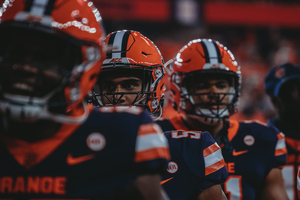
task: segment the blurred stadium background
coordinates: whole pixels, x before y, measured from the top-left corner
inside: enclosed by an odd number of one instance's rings
[[[232,51],[241,67],[242,73],[242,83],[241,96],[239,106],[239,113],[232,117],[242,119],[257,119],[265,121],[274,116],[274,110],[269,99],[264,90],[264,77],[269,69],[275,66],[288,62],[299,64],[300,44],[300,1],[294,0],[94,0],[95,5],[99,10],[103,18],[106,31],[108,33],[116,30],[125,29],[137,30],[152,40],[158,46],[164,58],[165,62],[172,58],[179,49],[190,40],[198,38],[209,38],[217,40],[226,46]]]

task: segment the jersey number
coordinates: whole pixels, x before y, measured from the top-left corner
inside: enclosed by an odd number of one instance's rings
[[[189,137],[193,139],[200,139],[201,134],[200,133],[202,132],[198,132],[194,131],[193,132],[187,131],[172,131],[172,138],[178,139],[179,138],[184,138]]]
[[[229,200],[242,200],[242,177],[240,176],[234,175],[230,175],[227,179],[225,183],[224,184],[224,188],[226,195],[227,193],[228,199]]]

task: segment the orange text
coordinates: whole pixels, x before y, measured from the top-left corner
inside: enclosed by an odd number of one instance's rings
[[[61,195],[66,193],[65,188],[66,181],[66,177],[52,177],[48,176],[42,177],[15,177],[17,178],[10,177],[6,176],[8,177],[1,177],[0,180],[0,193],[37,193],[48,194],[52,193]]]
[[[228,173],[235,173],[235,163],[230,162],[225,164],[227,165],[226,166]]]

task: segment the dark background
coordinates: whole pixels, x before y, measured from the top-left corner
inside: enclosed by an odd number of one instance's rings
[[[242,73],[242,87],[239,108],[239,114],[232,117],[243,119],[258,119],[265,121],[274,116],[274,111],[269,98],[265,93],[264,88],[264,78],[269,69],[275,66],[288,62],[299,64],[300,44],[300,2],[295,0],[94,0],[94,3],[99,10],[103,18],[105,28],[107,33],[122,29],[137,30],[152,40],[159,48],[164,58],[165,62],[172,58],[178,50],[190,40],[198,38],[209,38],[217,40],[229,48],[233,53],[241,67]]]
[[[269,99],[264,90],[264,78],[268,70],[277,65],[280,65],[286,62],[291,62],[299,65],[300,43],[300,1],[294,0],[93,0],[94,4],[99,10],[102,16],[105,30],[107,34],[113,31],[124,29],[139,31],[153,41],[160,50],[166,62],[173,57],[180,48],[191,40],[199,38],[209,38],[217,40],[229,48],[233,53],[241,67],[242,75],[242,87],[239,108],[239,114],[232,116],[241,120],[246,119],[252,119],[256,118],[265,121],[274,116],[274,111]]]

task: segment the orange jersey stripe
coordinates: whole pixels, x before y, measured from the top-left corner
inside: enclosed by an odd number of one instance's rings
[[[285,139],[285,135],[282,133],[278,133],[277,136],[278,140]]]
[[[205,157],[215,152],[221,148],[215,143],[211,145],[203,150],[203,156]]]
[[[287,149],[288,148],[284,147],[280,149],[276,149],[275,152],[275,156],[279,156],[287,153]]]
[[[285,142],[285,135],[282,133],[278,133],[277,136],[278,140],[276,146],[275,152],[275,156],[279,156],[287,153],[287,150]]]
[[[150,124],[145,124],[141,125],[138,131],[138,136],[150,134],[156,133],[160,133],[163,134],[163,133],[159,125],[152,123]]]
[[[170,159],[170,155],[169,150],[168,148],[152,148],[154,149],[143,150],[145,151],[136,152],[135,158],[135,162],[139,162],[146,161],[150,160],[157,159],[161,158],[169,160]]]
[[[220,169],[225,166],[225,162],[223,159],[217,162],[212,165],[209,166],[205,168],[205,176],[210,174]]]

